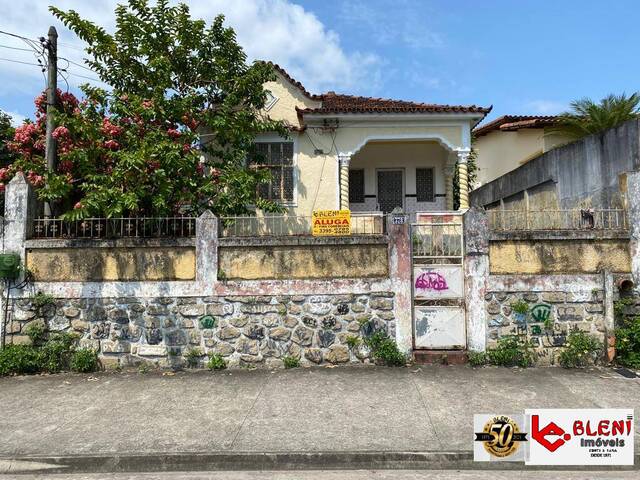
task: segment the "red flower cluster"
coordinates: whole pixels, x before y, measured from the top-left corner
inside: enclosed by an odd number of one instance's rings
[[[123,128],[111,122],[110,118],[104,118],[102,123],[101,132],[106,135],[113,137],[117,137],[122,134]]]
[[[42,175],[38,175],[36,172],[30,171],[27,174],[27,180],[35,187],[39,187],[43,185],[44,185],[44,178]]]

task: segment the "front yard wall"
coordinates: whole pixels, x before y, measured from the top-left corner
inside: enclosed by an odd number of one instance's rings
[[[221,354],[231,367],[252,365],[272,367],[281,366],[284,356],[299,358],[301,364],[370,362],[368,350],[362,345],[347,345],[348,337],[362,338],[368,332],[381,329],[395,337],[394,296],[393,292],[376,292],[366,294],[249,296],[173,297],[140,298],[136,297],[56,299],[55,304],[38,309],[27,299],[14,300],[13,319],[8,326],[8,343],[22,343],[30,341],[25,333],[30,323],[46,321],[51,331],[74,332],[81,336],[80,345],[98,350],[105,365],[134,365],[144,362],[165,366],[184,366],[186,352],[196,348],[201,354],[199,360],[202,367],[207,359],[206,354]]]

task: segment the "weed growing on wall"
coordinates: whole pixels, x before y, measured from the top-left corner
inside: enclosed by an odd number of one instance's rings
[[[406,363],[406,357],[398,348],[394,340],[389,337],[387,333],[381,330],[375,332],[365,340],[366,345],[370,348],[372,358],[381,362],[388,366],[404,366]]]
[[[469,351],[467,355],[469,364],[472,366],[481,366],[486,364],[487,362],[487,358],[485,352],[483,352]]]
[[[356,348],[361,344],[362,340],[358,336],[352,335],[348,335],[346,338],[346,343],[350,349],[352,349]]]
[[[198,348],[191,348],[186,352],[185,357],[186,363],[188,368],[197,368],[200,362],[200,358],[203,356],[202,351]]]
[[[572,330],[567,337],[567,342],[561,352],[559,358],[560,365],[565,368],[571,368],[582,367],[593,364],[602,350],[602,345],[600,341],[593,336],[579,330]]]
[[[97,353],[94,349],[86,348],[82,348],[74,351],[71,358],[71,362],[70,366],[72,371],[82,373],[87,373],[95,371],[98,369],[99,362]]]
[[[224,358],[219,354],[211,354],[207,363],[207,367],[211,370],[219,370],[226,369],[227,364]]]
[[[510,335],[499,339],[496,347],[489,348],[486,353],[487,362],[494,365],[512,367],[512,366],[527,367],[532,366],[535,362],[535,354],[531,342],[525,338],[514,335]]]
[[[300,362],[298,358],[297,357],[289,356],[285,356],[281,359],[283,360],[284,368],[288,369],[291,368],[296,368],[300,366]]]
[[[618,363],[629,368],[640,369],[640,316],[625,320],[622,324],[616,331],[616,356]]]

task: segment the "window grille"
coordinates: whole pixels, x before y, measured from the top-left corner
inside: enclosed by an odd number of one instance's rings
[[[349,203],[364,203],[365,199],[364,184],[364,169],[358,169],[356,170],[349,170]]]
[[[434,173],[433,168],[418,168],[416,171],[416,200],[419,202],[432,202],[435,200],[434,185]]]

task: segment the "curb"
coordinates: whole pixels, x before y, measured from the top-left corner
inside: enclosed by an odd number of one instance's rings
[[[635,454],[635,466],[619,467],[548,466],[536,467],[526,467],[520,462],[473,462],[473,451],[429,452],[409,452],[368,451],[364,452],[245,452],[223,453],[182,453],[130,455],[49,456],[0,457],[0,474],[55,473],[97,473],[142,472],[211,471],[245,471],[346,470],[391,470],[395,469],[418,470],[580,470],[634,470],[640,467],[640,454]]]

